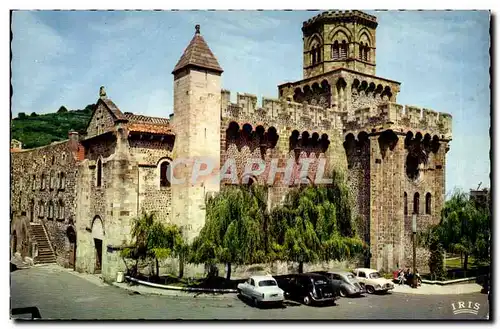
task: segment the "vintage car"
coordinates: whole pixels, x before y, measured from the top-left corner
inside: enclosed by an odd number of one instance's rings
[[[379,272],[373,269],[363,268],[358,268],[353,270],[353,273],[359,281],[361,285],[365,287],[367,293],[371,294],[375,292],[386,292],[390,290],[394,289],[394,284],[389,280],[381,276]]]
[[[360,283],[352,273],[348,272],[339,272],[315,271],[314,273],[323,275],[329,279],[331,283],[338,295],[342,297],[351,296],[358,296],[365,292],[365,290],[360,284]]]
[[[269,275],[263,276],[251,276],[248,280],[243,283],[238,284],[237,289],[239,294],[243,297],[250,299],[255,307],[258,307],[264,304],[275,304],[282,305],[284,300],[284,292],[278,285],[276,281],[273,277]]]
[[[285,296],[290,299],[302,302],[306,305],[331,302],[333,303],[338,298],[332,286],[326,277],[322,275],[313,273],[306,273],[302,274],[289,275],[279,280],[279,285],[285,292]]]

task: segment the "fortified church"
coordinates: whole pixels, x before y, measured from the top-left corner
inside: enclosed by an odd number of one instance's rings
[[[291,160],[296,176],[302,159],[312,159],[304,180],[313,183],[322,163],[326,164],[322,173],[327,178],[335,169],[345,172],[355,205],[355,214],[362,230],[361,235],[370,247],[370,256],[363,265],[382,270],[391,270],[411,263],[412,214],[416,214],[418,230],[439,222],[445,194],[445,162],[451,136],[451,115],[427,109],[396,104],[401,82],[376,76],[376,17],[357,11],[327,11],[303,22],[303,79],[278,85],[278,98],[263,98],[258,106],[257,96],[237,92],[235,104],[230,102],[230,92],[221,88],[223,70],[196,25],[195,34],[172,71],[174,83],[174,108],[169,118],[157,118],[124,111],[101,89],[85,134],[70,132],[67,140],[35,149],[23,149],[19,142],[13,141],[11,147],[11,253],[33,258],[35,263],[57,263],[81,272],[100,273],[105,280],[112,281],[124,266],[119,254],[120,247],[129,242],[132,220],[143,212],[155,212],[158,219],[180,225],[188,242],[197,236],[205,221],[205,198],[229,184],[264,184],[268,186],[268,202],[271,207],[281,202],[289,189],[305,181],[300,179],[289,185],[283,183],[284,168]],[[216,159],[216,167],[220,167],[229,159],[234,159],[239,173],[244,173],[247,158],[262,159],[266,165],[261,174],[238,178],[237,183],[229,179],[171,184],[171,175],[189,177],[195,164],[186,162],[169,170],[176,159],[195,159],[201,157]],[[417,252],[420,268],[426,268],[428,252],[420,248]],[[268,179],[272,166],[279,171],[273,179]]]

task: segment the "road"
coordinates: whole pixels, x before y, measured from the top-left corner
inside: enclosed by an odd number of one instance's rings
[[[182,297],[135,294],[114,286],[100,286],[67,272],[47,267],[34,267],[11,272],[11,308],[37,306],[43,319],[79,319],[83,320],[98,319],[150,319],[154,320],[169,319],[201,320],[220,319],[288,320],[292,319],[313,320],[359,320],[376,319],[380,320],[403,319],[445,319],[452,320],[475,319],[485,319],[489,309],[487,295],[481,294],[451,295],[414,295],[398,293],[391,293],[383,295],[370,295],[358,298],[341,298],[335,306],[312,307],[291,303],[287,303],[285,308],[275,309],[258,309],[248,305],[234,295],[216,298],[198,297]],[[467,314],[454,315],[451,304],[459,301],[480,303],[479,315]]]

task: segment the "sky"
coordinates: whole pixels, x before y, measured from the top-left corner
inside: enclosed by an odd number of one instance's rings
[[[108,95],[122,111],[165,117],[172,113],[173,97],[173,69],[195,32],[194,25],[200,24],[202,34],[223,69],[222,87],[231,91],[234,102],[237,92],[245,92],[262,96],[277,98],[277,84],[302,79],[302,22],[320,12],[312,11],[115,11],[17,11],[12,14],[12,89],[11,110],[14,118],[20,112],[54,113],[62,104],[69,109],[79,109],[96,102],[100,86],[105,86]],[[401,89],[396,102],[450,113],[453,117],[453,137],[447,157],[446,176],[447,194],[458,187],[467,191],[482,182],[482,187],[490,187],[490,74],[489,37],[490,14],[486,11],[367,11],[378,18],[377,36],[376,75],[401,82]]]

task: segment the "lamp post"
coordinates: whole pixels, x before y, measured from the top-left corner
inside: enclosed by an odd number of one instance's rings
[[[412,222],[413,250],[413,275],[412,286],[413,288],[417,288],[416,271],[416,241],[417,223],[416,224],[417,215],[415,212],[412,217]]]

